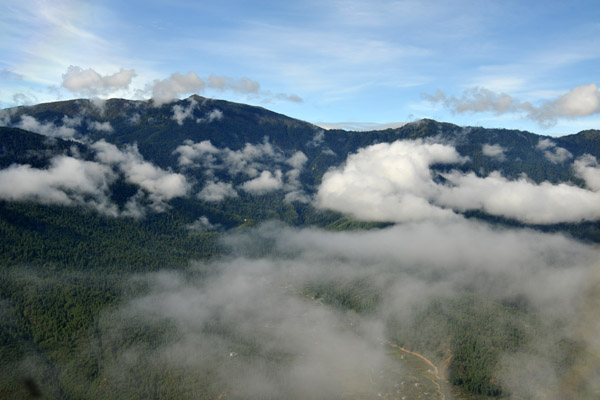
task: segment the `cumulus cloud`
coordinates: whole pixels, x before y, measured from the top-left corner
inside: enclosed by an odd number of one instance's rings
[[[452,146],[439,144],[433,145],[418,141],[410,142],[399,141],[391,144],[379,144],[367,147],[349,156],[343,167],[326,172],[315,198],[315,204],[319,207],[343,212],[365,220],[402,222],[426,219],[449,218],[455,216],[455,211],[481,210],[492,215],[502,216],[532,224],[547,224],[600,219],[600,191],[588,190],[569,184],[562,183],[555,185],[545,182],[538,184],[523,178],[511,182],[496,171],[485,177],[453,170],[445,173],[437,173],[430,168],[434,164],[450,164],[464,161]],[[594,166],[590,171],[585,168],[594,165],[586,158],[575,165],[576,170],[593,183]]]
[[[233,187],[231,183],[220,182],[216,181],[212,181],[207,183],[199,193],[197,197],[202,200],[210,202],[216,202],[221,201],[228,197],[238,197],[238,193]]]
[[[72,157],[58,156],[52,159],[48,169],[40,169],[34,168],[29,165],[14,165],[0,171],[0,197],[6,200],[15,201],[24,201],[28,200],[40,202],[45,204],[84,205],[94,208],[101,212],[112,215],[117,215],[117,210],[109,201],[109,186],[117,177],[109,166],[93,162],[80,160]]]
[[[32,116],[26,115],[22,115],[20,121],[15,125],[19,128],[50,137],[56,137],[69,139],[74,137],[78,134],[76,128],[82,124],[82,117],[74,117],[72,118],[65,115],[60,121],[60,126],[52,122],[48,122],[42,123]]]
[[[80,93],[93,96],[100,95],[105,95],[120,89],[127,89],[135,75],[135,71],[122,69],[118,72],[111,75],[101,75],[93,69],[89,68],[85,70],[78,66],[70,65],[63,77],[62,86],[75,93]]]
[[[177,197],[185,196],[190,188],[190,185],[184,176],[178,173],[174,173],[160,168],[149,162],[144,160],[136,145],[130,145],[121,150],[114,145],[102,140],[93,144],[92,147],[96,152],[96,156],[98,160],[105,164],[117,167],[124,175],[128,181],[139,186],[147,192],[153,204],[153,208],[158,211],[163,211],[166,207],[166,202],[171,199]]]
[[[260,175],[253,179],[245,182],[241,185],[241,189],[249,193],[256,194],[262,194],[280,189],[283,187],[282,176],[281,170],[276,170],[274,174],[269,171],[262,171]]]
[[[449,96],[438,90],[434,95],[422,95],[426,99],[435,103],[440,103],[455,113],[461,113],[470,112],[474,113],[485,112],[491,112],[497,115],[508,113],[522,113],[527,118],[538,122],[542,127],[553,126],[558,118],[565,118],[574,119],[600,113],[600,90],[596,84],[588,84],[576,87],[554,100],[547,101],[538,106],[531,103],[522,101],[504,93],[497,93],[481,87],[476,87],[465,90],[461,97]]]
[[[561,96],[555,100],[546,102],[531,112],[531,117],[543,123],[551,123],[561,117],[573,119],[595,114],[600,113],[600,90],[596,84],[589,84],[576,87]]]
[[[482,146],[482,150],[483,154],[487,156],[492,158],[496,158],[501,161],[505,160],[505,150],[501,145],[497,144],[489,145],[491,144],[485,144]]]
[[[536,148],[544,152],[544,157],[553,163],[562,163],[569,159],[571,159],[573,156],[569,151],[563,148],[556,146],[556,144],[549,139],[540,139],[537,143]]]
[[[386,143],[378,144],[361,149],[355,154],[350,155],[343,167],[329,171],[323,176],[322,183],[316,195],[315,202],[318,207],[335,210],[353,215],[358,218],[377,221],[406,221],[430,218],[448,218],[454,213],[431,204],[427,199],[436,195],[438,188],[432,178],[429,168],[432,164],[446,164],[465,162],[453,147],[447,145],[422,143],[422,141],[398,141],[390,144]]]

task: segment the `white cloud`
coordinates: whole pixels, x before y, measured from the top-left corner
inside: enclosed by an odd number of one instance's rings
[[[249,94],[253,93],[257,93],[260,89],[260,85],[259,83],[248,78],[235,79],[230,77],[224,76],[219,76],[212,74],[207,78],[207,87],[214,89],[223,90],[232,90],[237,92]]]
[[[544,157],[551,162],[556,164],[565,162],[567,160],[572,158],[573,156],[569,151],[563,148],[556,146],[556,144],[549,139],[540,139],[537,143],[536,148],[544,152]]]
[[[194,113],[195,109],[199,108],[199,105],[195,98],[189,98],[189,104],[187,107],[177,104],[172,107],[173,113],[172,119],[174,120],[181,126],[186,119],[194,119]],[[195,119],[195,123],[209,123],[223,119],[223,112],[218,109],[213,109],[205,114],[205,116]]]
[[[237,79],[231,77],[211,74],[206,78],[200,78],[195,72],[191,71],[184,75],[176,72],[172,74],[169,78],[161,80],[156,80],[151,84],[147,85],[146,90],[151,92],[153,101],[156,107],[172,101],[184,95],[194,93],[200,93],[207,89],[222,91],[231,91],[242,94],[259,96],[264,101],[270,101],[271,99],[295,102],[303,102],[299,96],[280,93],[274,95],[267,91],[265,92],[261,91],[259,83],[248,78],[241,78]]]
[[[173,114],[172,119],[176,121],[180,126],[183,125],[184,120],[189,119],[187,118],[193,119],[193,111],[198,105],[197,101],[192,97],[188,106],[184,107],[178,104],[173,106],[172,111],[173,109]]]
[[[312,229],[293,229],[272,224],[227,236],[223,243],[233,256],[194,265],[192,271],[212,271],[208,274],[163,271],[142,277],[149,290],[121,306],[115,316],[98,324],[104,342],[118,349],[113,373],[132,374],[126,382],[136,381],[142,359],[154,366],[166,366],[194,378],[200,370],[227,384],[227,396],[245,398],[336,398],[349,386],[388,390],[372,381],[390,369],[395,380],[412,373],[394,358],[392,365],[386,363],[386,348],[381,345],[382,338],[417,343],[434,352],[419,336],[434,331],[444,335],[445,343],[461,339],[447,324],[459,317],[458,324],[480,321],[484,305],[494,305],[489,311],[507,307],[504,315],[487,312],[489,330],[498,327],[500,341],[516,331],[523,342],[505,351],[499,348],[491,354],[499,356],[494,376],[502,382],[504,390],[531,398],[531,393],[553,396],[553,392],[576,367],[559,362],[560,346],[566,340],[574,341],[584,354],[598,349],[597,297],[591,290],[598,284],[598,250],[563,236],[513,229],[499,229],[458,217],[456,221],[409,223],[370,231],[334,232]],[[345,310],[326,301],[309,300],[304,295],[323,285],[341,290],[355,282],[361,283],[358,301],[375,292],[377,309],[364,315]],[[162,328],[167,321],[176,334],[165,335],[156,348],[133,346],[122,338],[134,329]],[[520,374],[527,382],[527,393],[512,385],[509,378]],[[434,304],[442,319],[419,313]],[[472,305],[479,315],[470,315],[467,308],[453,309],[457,302]],[[227,326],[226,335],[216,330],[207,331],[206,326]],[[532,365],[542,367],[550,378],[530,369]],[[522,362],[506,363],[505,357],[517,357]],[[518,298],[525,306],[509,306]],[[255,249],[270,249],[257,256]],[[284,362],[271,354],[287,356]],[[253,353],[244,352],[250,342]]]
[[[600,90],[596,84],[589,84],[576,87],[561,96],[555,100],[546,102],[540,107],[536,109],[532,113],[533,118],[546,123],[551,123],[561,117],[573,119],[595,114],[600,112]]]
[[[212,181],[207,183],[199,193],[197,197],[202,200],[210,202],[216,202],[221,201],[228,197],[238,197],[238,193],[236,191],[233,187],[231,183],[219,182]]]
[[[293,154],[290,158],[286,160],[286,163],[293,167],[294,169],[301,170],[306,162],[308,161],[308,157],[301,151],[297,151],[297,152]]]
[[[600,113],[600,91],[597,85],[593,83],[576,87],[554,100],[548,100],[537,106],[529,102],[517,99],[505,93],[498,93],[482,87],[475,87],[465,90],[460,98],[449,96],[438,90],[435,95],[422,95],[426,99],[435,103],[441,103],[455,113],[473,112],[471,113],[491,112],[497,115],[509,113],[523,114],[527,118],[538,122],[539,126],[546,127],[553,126],[559,118],[575,119]]]
[[[314,137],[307,144],[308,146],[315,147],[319,147],[323,143],[325,135],[325,132],[322,130],[317,130],[315,133]]]
[[[391,129],[399,128],[407,124],[404,122],[375,123],[371,122],[319,122],[315,124],[324,129],[330,130],[331,129],[340,129],[350,131],[371,131]]]
[[[178,146],[175,150],[173,154],[179,154],[178,162],[180,166],[192,166],[195,162],[199,161],[204,157],[208,155],[219,153],[220,150],[211,144],[210,140],[206,140],[195,144],[192,140],[186,140],[183,145]],[[215,160],[212,157],[211,160]]]
[[[316,206],[348,213],[358,218],[368,220],[401,222],[425,219],[447,218],[454,216],[454,211],[481,210],[492,215],[502,216],[533,224],[547,224],[600,219],[600,192],[587,190],[565,183],[554,185],[547,182],[538,184],[522,178],[511,182],[495,171],[486,177],[479,177],[472,173],[465,174],[457,170],[441,174],[446,183],[438,183],[430,166],[436,163],[455,163],[463,161],[454,148],[447,145],[432,145],[418,141],[412,142],[399,141],[391,144],[380,144],[367,147],[349,156],[344,166],[327,172],[324,176],[315,199]],[[596,169],[590,158],[580,160],[574,167],[592,189],[597,188],[595,179]]]
[[[22,129],[26,130],[46,136],[64,138],[68,139],[76,136],[77,132],[75,128],[81,125],[82,121],[80,117],[71,118],[65,115],[61,121],[61,126],[51,122],[42,123],[40,122],[32,116],[22,114],[20,122],[16,126]]]
[[[281,170],[276,170],[274,174],[269,171],[262,171],[259,176],[249,181],[244,182],[240,187],[245,191],[254,194],[262,194],[277,190],[283,188],[282,175]]]
[[[206,122],[209,123],[220,120],[223,118],[223,112],[218,109],[214,109],[210,111],[202,118],[199,118],[195,121],[198,123]]]
[[[192,223],[185,226],[188,229],[197,232],[202,232],[218,230],[222,226],[219,224],[212,224],[206,216],[202,216]]]
[[[482,146],[482,150],[483,154],[487,156],[492,158],[496,158],[501,161],[506,159],[505,158],[505,153],[504,155],[505,150],[501,145],[497,144],[489,145],[491,144],[485,144]]]
[[[600,166],[596,158],[588,154],[578,158],[574,163],[574,168],[576,175],[583,179],[588,187],[596,192],[600,192]]]
[[[94,130],[102,132],[111,133],[115,131],[109,121],[103,122],[102,123],[97,121],[90,121],[92,122],[88,122],[88,127]]]
[[[107,75],[103,76],[91,68],[85,70],[78,66],[70,65],[63,77],[62,86],[73,92],[89,95],[106,95],[117,90],[128,88],[134,76],[136,75],[134,70],[127,70],[123,69],[111,75]]]
[[[329,171],[324,175],[316,196],[315,201],[318,207],[335,210],[350,214],[361,219],[380,221],[406,221],[433,218],[447,218],[453,215],[452,211],[442,209],[429,203],[428,198],[434,196],[438,186],[431,179],[430,165],[437,163],[459,163],[465,161],[452,146],[437,144],[427,144],[420,141],[398,141],[390,144],[386,143],[378,144],[361,149],[355,154],[350,155],[343,167]]]
[[[97,151],[96,158],[105,164],[117,166],[129,182],[136,184],[146,191],[153,203],[153,208],[158,211],[164,210],[166,206],[166,201],[176,197],[185,196],[188,192],[190,186],[185,177],[179,173],[175,173],[162,169],[147,161],[145,161],[135,145],[126,146],[124,150],[120,150],[114,145],[102,140],[91,145]]]
[[[583,220],[595,220],[600,219],[600,193],[587,190],[571,185],[563,183],[556,185],[546,182],[536,184],[524,179],[509,181],[498,173],[493,173],[484,178],[477,177],[474,173],[464,174],[454,171],[444,176],[452,185],[440,187],[440,194],[432,201],[441,206],[446,206],[458,211],[475,210],[482,210],[489,214],[507,217],[528,223],[541,224],[547,224],[563,222],[579,222]]]
[[[452,96],[448,97],[442,91],[438,90],[435,95],[424,95],[424,98],[433,102],[441,102],[453,112],[458,113],[471,112],[475,113],[482,112],[492,112],[497,115],[515,112],[526,111],[530,111],[532,108],[531,104],[522,102],[504,93],[497,93],[485,88],[477,87],[466,89],[460,98]]]
[[[184,94],[201,92],[205,89],[206,83],[194,72],[191,71],[186,74],[174,73],[168,78],[163,80],[155,80],[151,87],[153,103],[157,106],[167,103],[175,99]]]
[[[94,208],[101,212],[112,215],[116,215],[118,210],[108,201],[109,184],[115,180],[116,176],[110,167],[94,162],[80,160],[72,157],[58,156],[51,160],[51,166],[47,169],[39,169],[26,165],[15,165],[0,171],[0,197],[7,200],[16,201],[30,200],[48,204],[83,205]]]

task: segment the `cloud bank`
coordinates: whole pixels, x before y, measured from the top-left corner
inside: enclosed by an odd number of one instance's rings
[[[556,185],[546,182],[536,184],[525,177],[514,181],[507,180],[498,172],[493,172],[485,177],[459,171],[437,172],[431,168],[435,164],[457,164],[465,161],[451,145],[431,144],[420,141],[400,141],[389,144],[379,144],[367,147],[350,156],[342,167],[328,171],[324,176],[315,198],[315,204],[319,207],[347,213],[364,220],[404,222],[419,220],[452,218],[457,211],[480,210],[492,215],[501,216],[532,224],[549,224],[567,222],[593,221],[600,219],[600,192],[597,188],[596,178],[599,170],[591,157],[580,158],[574,165],[575,171],[588,182],[588,189],[565,183]],[[550,142],[541,141],[541,146],[553,162],[563,162],[572,155],[560,151]]]

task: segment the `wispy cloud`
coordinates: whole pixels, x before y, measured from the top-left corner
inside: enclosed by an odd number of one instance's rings
[[[274,95],[270,92],[263,92],[258,82],[245,77],[236,79],[228,76],[216,75],[212,74],[205,78],[200,78],[195,72],[191,71],[186,74],[174,73],[168,78],[160,80],[156,80],[152,83],[147,85],[146,91],[151,93],[153,102],[157,106],[170,102],[184,95],[194,93],[201,93],[208,89],[219,91],[231,91],[235,93],[249,95],[255,95],[264,100],[274,99],[295,102],[301,102],[302,100],[299,96],[280,93]]]
[[[554,125],[559,118],[575,119],[600,113],[600,91],[597,85],[593,83],[576,87],[554,100],[548,100],[537,106],[529,102],[520,100],[505,93],[499,93],[480,87],[474,87],[464,91],[461,97],[448,96],[439,90],[433,95],[424,94],[424,98],[434,103],[440,103],[455,113],[480,113],[489,112],[496,115],[511,114],[523,114],[525,118],[538,122],[539,126],[548,127]]]

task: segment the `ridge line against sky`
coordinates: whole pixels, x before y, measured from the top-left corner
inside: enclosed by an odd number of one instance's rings
[[[346,0],[289,2],[225,0],[217,3],[185,1],[106,1],[96,4],[80,1],[7,0],[0,21],[0,108],[83,97],[146,99],[152,97],[158,105],[193,93],[261,106],[322,126],[345,120],[352,126],[408,122],[425,117],[462,125],[522,129],[546,135],[562,135],[600,127],[600,43],[600,5],[597,1],[541,2],[451,0],[447,1],[379,1]]]

